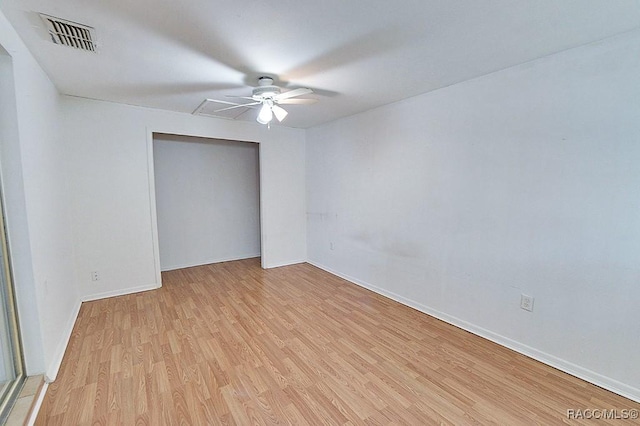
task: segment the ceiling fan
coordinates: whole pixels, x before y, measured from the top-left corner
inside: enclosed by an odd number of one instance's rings
[[[238,108],[256,108],[261,105],[257,120],[260,124],[269,124],[275,116],[278,121],[283,121],[288,112],[279,105],[292,104],[311,104],[317,102],[317,99],[301,98],[297,97],[313,93],[312,89],[306,88],[300,88],[284,92],[278,87],[274,85],[271,77],[263,76],[258,78],[258,86],[253,89],[251,96],[229,96],[227,97],[251,100],[253,102],[243,103],[238,103],[209,99],[208,101],[231,105],[231,106],[215,110],[212,112],[217,113]]]

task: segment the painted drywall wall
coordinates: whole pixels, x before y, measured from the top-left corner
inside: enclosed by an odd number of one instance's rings
[[[69,161],[70,187],[74,225],[74,239],[76,270],[82,298],[86,300],[154,288],[159,285],[159,256],[157,252],[156,216],[153,171],[153,150],[152,133],[172,134],[221,139],[258,142],[260,146],[261,219],[262,262],[265,268],[306,261],[306,241],[304,163],[304,131],[274,126],[269,129],[256,123],[237,122],[63,96],[61,104],[63,134]],[[99,281],[91,281],[91,271],[99,272]]]
[[[161,271],[225,261],[260,256],[259,174],[259,146],[255,143],[241,142],[156,134],[153,147],[158,238]]]
[[[58,94],[54,86],[30,54],[2,13],[0,11],[0,43],[12,58],[3,57],[3,71],[11,66],[13,82],[3,81],[2,113],[11,115],[3,121],[2,158],[2,175],[6,205],[9,239],[19,315],[28,374],[38,374],[44,372],[51,378],[55,377],[79,307],[79,298],[76,289],[67,186],[65,154],[58,138]]]
[[[640,134],[640,32],[636,32],[578,48],[308,130],[307,141],[308,257],[314,264],[625,395],[640,399],[640,323],[638,313],[640,302]],[[535,297],[533,313],[519,308],[521,293]]]

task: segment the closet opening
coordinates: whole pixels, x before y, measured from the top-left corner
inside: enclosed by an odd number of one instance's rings
[[[259,144],[255,143],[160,133],[153,133],[153,163],[160,270],[166,271],[220,262],[261,257],[260,194]]]

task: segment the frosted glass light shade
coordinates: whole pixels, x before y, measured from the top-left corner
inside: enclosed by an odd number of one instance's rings
[[[268,124],[273,118],[273,114],[270,106],[265,103],[262,107],[257,118],[257,121],[262,124]]]
[[[289,114],[286,110],[281,107],[277,105],[273,105],[272,110],[275,116],[280,122],[284,120],[284,118]]]

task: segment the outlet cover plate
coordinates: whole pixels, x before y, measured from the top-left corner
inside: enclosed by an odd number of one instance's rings
[[[521,309],[531,312],[533,312],[534,301],[534,297],[525,294],[521,294],[521,300],[520,305]]]

